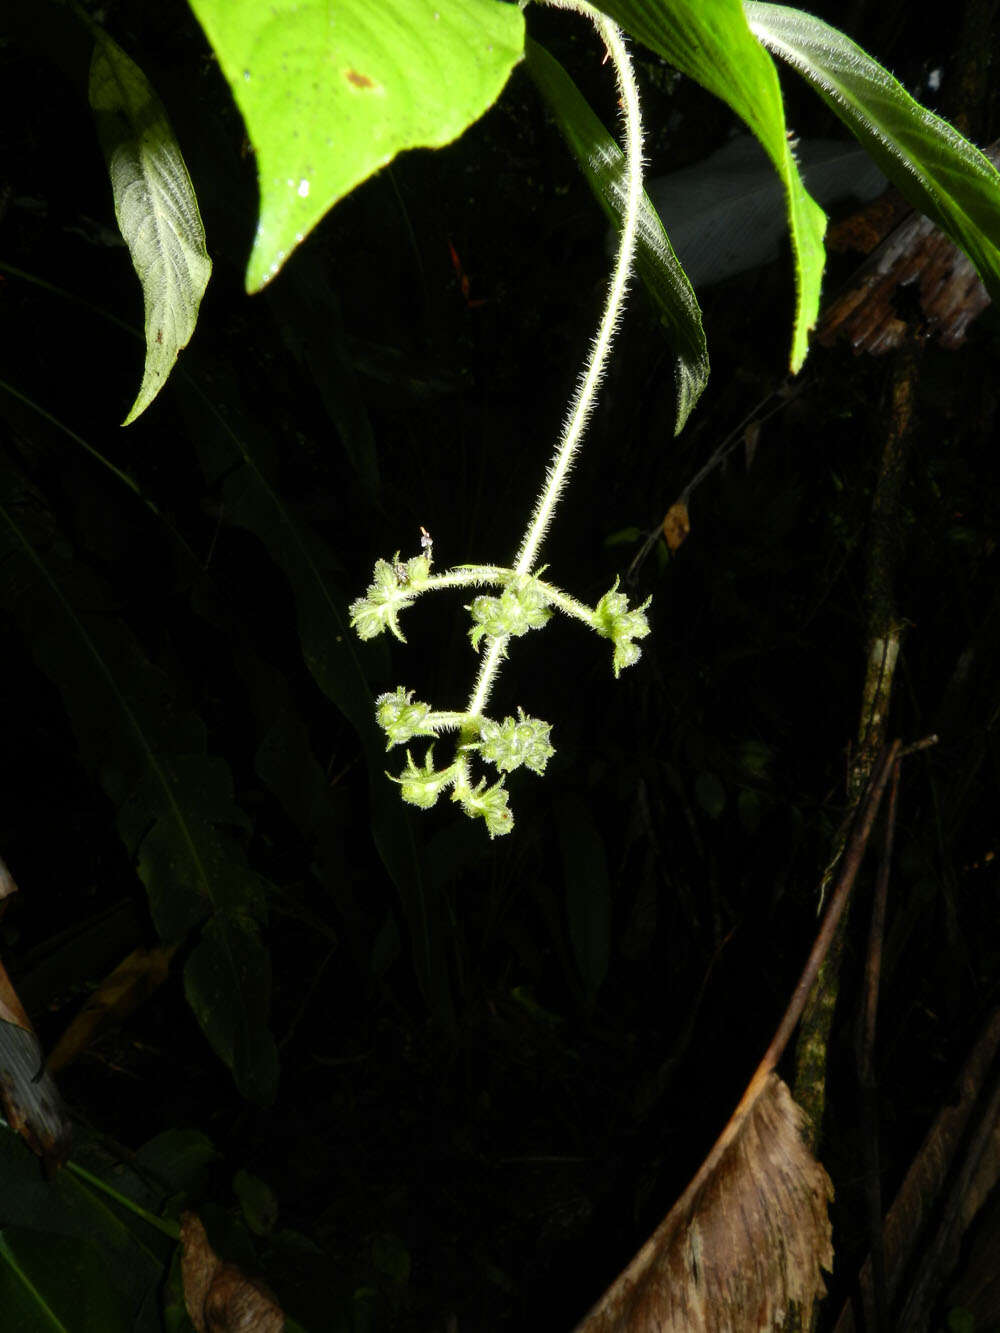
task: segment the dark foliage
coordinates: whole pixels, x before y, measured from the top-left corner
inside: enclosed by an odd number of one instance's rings
[[[246,298],[241,281],[256,208],[253,159],[241,156],[242,127],[186,8],[126,2],[107,19],[167,103],[199,194],[215,270],[196,335],[164,396],[126,433],[116,427],[135,391],[142,346],[105,316],[140,325],[139,292],[125,251],[113,243],[110,189],[61,25],[49,32],[56,64],[21,39],[0,45],[3,154],[0,308],[5,350],[0,415],[3,467],[32,498],[60,560],[103,599],[86,614],[119,626],[164,684],[159,708],[201,720],[205,753],[225,760],[244,827],[224,830],[259,886],[281,1076],[270,1104],[244,1101],[189,1011],[181,981],[188,943],[167,986],[60,1077],[74,1115],[132,1150],[170,1128],[201,1128],[222,1153],[202,1190],[229,1209],[233,1172],[246,1167],[275,1190],[282,1226],[310,1238],[302,1247],[264,1243],[260,1258],[285,1305],[305,1326],[475,1330],[569,1327],[627,1260],[695,1171],[765,1046],[815,931],[816,885],[844,810],[845,769],[859,710],[866,522],[883,426],[887,364],[820,349],[806,362],[802,391],[691,495],[691,536],[672,558],[656,550],[637,575],[654,627],[640,664],[615,684],[599,646],[568,624],[514,645],[500,700],[552,721],[557,754],[545,779],[514,780],[518,830],[495,843],[451,808],[402,815],[378,854],[371,830],[382,760],[331,701],[305,660],[330,649],[300,555],[290,554],[247,480],[246,455],[302,531],[338,614],[365,586],[375,557],[416,551],[422,523],[442,564],[511,556],[598,310],[606,269],[604,223],[521,72],[493,110],[448,150],[407,154],[340,204],[262,297]],[[989,309],[959,352],[925,351],[896,602],[907,624],[891,733],[942,738],[905,776],[879,1036],[886,1195],[890,1196],[996,990],[1000,479],[995,445],[1000,324]],[[114,803],[20,617],[4,617],[1,715],[6,739],[0,845],[22,891],[0,928],[2,954],[47,1047],[95,984],[132,948],[157,938]],[[673,442],[671,356],[641,295],[630,312],[581,463],[545,556],[557,582],[593,603],[634,554],[615,534],[654,526],[727,432],[782,380],[792,302],[787,261],[702,293],[714,379],[687,432]],[[407,625],[408,649],[356,650],[370,692],[406,683],[444,706],[461,706],[475,667],[459,597],[428,599]],[[852,916],[822,1156],[837,1187],[838,1261],[849,1275],[865,1243],[855,1191],[857,1120],[852,1045],[865,898]],[[724,107],[641,63],[654,174],[711,152],[731,129]],[[536,25],[609,123],[614,100],[588,37],[547,14]],[[65,433],[60,422],[137,480],[145,503]],[[423,888],[392,881],[412,836]],[[798,131],[829,132],[821,108],[794,105]],[[585,834],[596,851],[586,883],[571,849]],[[451,267],[450,239],[470,280],[470,307]],[[826,280],[831,292],[850,270],[842,258]],[[95,713],[95,734],[119,724]]]

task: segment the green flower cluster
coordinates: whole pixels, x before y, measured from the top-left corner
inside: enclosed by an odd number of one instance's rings
[[[509,716],[500,723],[485,718],[480,728],[479,750],[483,757],[494,763],[501,771],[510,772],[523,765],[542,775],[549,758],[556,752],[549,742],[550,724],[526,716],[519,707],[519,721]]]
[[[508,833],[513,829],[514,819],[508,807],[508,793],[502,782],[487,787],[484,779],[474,788],[456,786],[452,799],[460,801],[464,812],[471,817],[483,817],[490,838]]]
[[[650,597],[638,608],[629,611],[627,595],[617,592],[619,581],[616,577],[614,587],[600,599],[594,611],[593,626],[599,634],[612,640],[614,644],[613,668],[616,679],[622,669],[635,663],[641,655],[641,650],[634,640],[646,637],[651,630],[644,612],[651,601]]]
[[[547,595],[534,578],[506,586],[499,597],[483,595],[474,599],[468,609],[476,623],[470,632],[471,643],[476,647],[482,637],[520,636],[535,628],[541,628],[551,617]]]
[[[400,784],[402,800],[422,808],[431,808],[436,802],[441,792],[454,783],[458,767],[457,762],[442,771],[436,771],[433,767],[433,745],[426,753],[424,767],[420,768],[415,764],[409,751],[407,751],[407,767],[398,779],[387,773],[389,779]]]
[[[487,718],[467,721],[463,728],[464,743],[460,743],[459,755],[447,768],[436,770],[433,764],[433,746],[429,747],[422,767],[415,762],[408,749],[405,769],[398,777],[388,776],[401,787],[402,800],[425,809],[432,807],[445,789],[453,788],[452,799],[459,802],[467,816],[483,818],[491,838],[511,831],[514,821],[508,806],[508,794],[502,779],[490,786],[484,778],[473,787],[468,772],[468,754],[476,750],[505,774],[523,765],[540,774],[554,751],[549,742],[550,724],[528,717],[519,709],[519,718],[508,717],[499,723]],[[399,686],[394,692],[382,695],[377,701],[377,718],[389,738],[389,747],[418,735],[436,735],[435,724],[446,725],[455,715],[433,714],[428,704],[412,701],[412,693]]]
[[[461,761],[457,760],[445,769],[438,771],[433,768],[433,746],[428,749],[423,768],[419,767],[407,750],[407,766],[398,778],[387,775],[400,785],[402,800],[424,809],[432,807],[443,791],[453,786],[452,799],[461,803],[464,812],[471,817],[482,817],[491,838],[511,831],[514,823],[513,816],[508,808],[508,795],[502,780],[488,787],[484,778],[474,788],[468,781]]]
[[[398,625],[398,613],[411,604],[430,574],[430,558],[426,555],[416,556],[402,563],[397,552],[392,562],[379,559],[374,567],[373,580],[363,597],[355,600],[349,607],[350,623],[362,640],[375,637],[388,628],[394,636],[405,643],[405,638]]]
[[[438,732],[427,722],[431,712],[430,705],[419,701],[411,702],[413,693],[400,686],[393,692],[383,694],[376,699],[376,720],[386,733],[388,740],[387,749],[406,742],[419,735],[435,737]]]
[[[518,716],[495,721],[479,713],[437,711],[401,686],[376,698],[376,717],[387,738],[387,750],[424,736],[436,740],[443,732],[458,731],[456,754],[449,766],[437,771],[433,761],[433,743],[419,765],[407,749],[405,769],[398,776],[386,775],[399,785],[403,800],[424,809],[432,807],[446,790],[470,817],[483,818],[491,838],[510,832],[514,823],[504,782],[507,774],[523,766],[541,775],[554,751],[550,741],[550,724],[528,716],[518,707]],[[544,626],[557,608],[583,622],[614,643],[614,676],[641,657],[637,642],[651,633],[645,612],[650,600],[630,611],[626,595],[618,591],[618,583],[592,608],[532,576],[496,567],[465,566],[432,578],[428,543],[424,553],[405,562],[378,560],[367,593],[350,606],[351,623],[361,638],[371,638],[387,629],[402,640],[397,617],[423,590],[488,582],[500,587],[499,595],[477,595],[468,608],[474,622],[469,638],[477,649],[482,640],[505,640]],[[476,783],[469,766],[475,753],[499,769],[500,779],[490,785],[485,777]]]

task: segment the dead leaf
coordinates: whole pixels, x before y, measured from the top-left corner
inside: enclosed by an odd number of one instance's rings
[[[936,338],[944,348],[955,349],[963,343],[970,325],[991,301],[970,260],[928,218],[911,211],[900,216],[900,195],[890,190],[882,199],[835,228],[830,248],[856,247],[872,253],[823,313],[815,336],[820,343],[829,347],[839,336],[848,339],[854,352],[880,355],[900,345],[916,325],[921,336]],[[900,289],[912,286],[919,311],[907,312],[898,295]],[[994,165],[1000,164],[1000,140],[984,150]]]
[[[180,1234],[182,1248],[181,1269],[184,1295],[187,1312],[198,1333],[281,1333],[285,1325],[284,1315],[277,1301],[261,1282],[247,1277],[237,1265],[220,1260],[210,1245],[203,1225],[197,1214],[187,1211],[181,1215]]]
[[[162,945],[152,948],[139,948],[130,953],[99,986],[63,1033],[49,1057],[48,1068],[55,1073],[80,1055],[106,1027],[114,1023],[120,1023],[145,1001],[167,978],[171,958],[176,950],[176,945]]]
[[[984,1091],[992,1075],[1000,1045],[1000,1008],[994,1010],[959,1075],[953,1094],[947,1099],[910,1167],[883,1224],[887,1300],[892,1303],[908,1275],[925,1270],[928,1235],[942,1210],[942,1194],[961,1172],[961,1157],[975,1138],[976,1116],[982,1113],[988,1098]],[[961,1209],[954,1219],[956,1249],[1000,1175],[1000,1127],[995,1118],[989,1126],[992,1151],[983,1154],[974,1177],[962,1188]],[[863,1264],[858,1280],[862,1304],[870,1322],[873,1306],[870,1258]],[[852,1301],[841,1308],[834,1333],[853,1333],[858,1326]],[[912,1289],[915,1281],[910,1275],[906,1288]],[[976,1327],[989,1325],[986,1318]]]
[[[61,1165],[69,1154],[72,1134],[70,1121],[51,1073],[43,1070],[44,1062],[39,1043],[26,1013],[2,963],[0,963],[0,1106],[9,1125],[49,1165]]]
[[[11,874],[5,862],[0,857],[0,901],[18,892],[18,887]]]
[[[745,463],[747,471],[752,467],[755,457],[762,427],[761,421],[756,420],[749,423],[745,430],[743,438],[745,453]]]
[[[679,501],[671,505],[662,521],[662,531],[667,545],[671,553],[676,552],[690,533],[690,521],[687,507],[683,502]]]
[[[798,1310],[800,1326],[808,1329],[814,1304],[824,1291],[821,1269],[832,1269],[833,1251],[827,1204],[833,1192],[829,1177],[810,1152],[804,1138],[805,1115],[774,1070],[798,1022],[848,901],[886,786],[898,760],[901,744],[897,741],[883,751],[855,817],[824,918],[790,1002],[760,1064],[735,1111],[687,1190],[629,1265],[577,1327],[576,1333],[757,1333],[785,1328],[792,1306]]]
[[[803,1115],[781,1078],[771,1072],[755,1077],[734,1114],[688,1189],[631,1263],[577,1329],[577,1333],[730,1333],[738,1329],[768,1330],[783,1328],[790,1305],[799,1307],[805,1328],[814,1303],[825,1291],[820,1268],[832,1268],[833,1253],[827,1203],[834,1191],[825,1170],[812,1157],[802,1138]]]

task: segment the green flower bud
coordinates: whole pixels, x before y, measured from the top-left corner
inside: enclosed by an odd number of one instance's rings
[[[433,737],[437,734],[433,727],[426,725],[426,720],[431,712],[431,705],[419,701],[411,703],[412,691],[407,691],[401,686],[391,693],[386,693],[376,698],[376,719],[388,736],[387,749],[421,735]]]
[[[622,669],[635,663],[641,655],[641,650],[633,641],[647,636],[651,630],[644,612],[651,601],[650,597],[638,608],[629,611],[627,596],[617,591],[619,581],[616,577],[614,586],[599,602],[594,612],[594,627],[599,634],[612,640],[615,646],[613,661],[614,675],[618,677]]]
[[[531,629],[543,626],[552,616],[547,604],[547,596],[533,579],[504,588],[499,597],[481,596],[474,599],[468,609],[477,623],[469,633],[474,648],[482,637],[521,636]]]
[[[550,724],[526,716],[519,707],[519,722],[509,716],[500,723],[486,718],[480,728],[479,748],[482,755],[503,771],[513,771],[523,764],[540,775],[554,751],[549,742]]]
[[[430,562],[426,555],[415,556],[402,564],[397,551],[392,562],[381,560],[377,561],[373,573],[373,580],[367,589],[365,596],[354,601],[349,607],[350,623],[361,639],[370,639],[388,629],[400,640],[406,642],[398,624],[398,613],[412,603],[416,594],[429,576]]]
[[[390,773],[386,775],[401,787],[401,796],[404,801],[425,809],[433,806],[444,789],[451,785],[454,779],[454,765],[440,772],[434,770],[432,760],[433,746],[430,746],[426,755],[424,768],[418,768],[407,750],[407,766],[399,778],[394,778]]]
[[[474,789],[466,787],[462,792],[456,791],[453,798],[459,800],[465,813],[471,817],[482,817],[491,838],[509,833],[514,825],[513,815],[508,808],[508,794],[501,781],[485,790],[483,781]]]

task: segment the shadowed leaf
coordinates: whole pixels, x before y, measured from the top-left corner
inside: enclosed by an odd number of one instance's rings
[[[823,244],[826,216],[804,188],[787,133],[782,96],[776,70],[768,54],[752,35],[739,0],[603,0],[601,8],[618,24],[731,107],[743,119],[765,149],[785,187],[788,224],[795,262],[796,308],[790,363],[791,371],[797,372],[806,358],[808,333],[816,323],[825,258]]]
[[[181,151],[163,106],[141,70],[110,37],[95,26],[95,45],[90,74],[90,100],[111,179],[117,219],[144,292],[146,359],[140,391],[122,425],[128,425],[142,413],[163,387],[180,351],[191,339],[211,269],[197,200]]]
[[[788,7],[747,1],[744,7],[752,31],[765,46],[793,66],[853,133],[909,202],[929,218],[970,256],[992,297],[1000,295],[1000,176],[991,161],[952,126],[915,101],[894,77],[846,36],[815,17]]]
[[[0,469],[0,554],[3,558],[0,602],[25,630],[38,664],[59,688],[85,758],[117,809],[119,830],[147,890],[153,919],[162,938],[170,943],[209,923],[188,966],[187,993],[219,1055],[230,1063],[243,1095],[267,1102],[273,1093],[277,1070],[275,1047],[265,1025],[270,973],[256,930],[264,912],[262,884],[249,869],[235,831],[248,829],[247,817],[235,803],[231,773],[224,761],[207,754],[202,720],[178,707],[169,679],[146,658],[125,623],[115,614],[112,593],[73,553],[44,505],[14,468]],[[212,978],[204,1003],[195,983]],[[196,956],[202,963],[193,981],[191,971]],[[229,1028],[240,1036],[222,1040]]]
[[[384,737],[376,725],[374,701],[347,617],[347,601],[338,585],[341,568],[328,544],[285,502],[272,479],[268,443],[246,425],[238,437],[204,393],[189,384],[199,401],[195,434],[202,468],[211,483],[222,479],[223,510],[227,521],[254,534],[290,581],[303,659],[318,685],[356,729],[364,752],[369,776],[374,841],[384,865],[399,890],[410,932],[414,967],[422,993],[432,1010],[447,1021],[451,1014],[450,984],[444,955],[442,928],[438,923],[439,901],[426,886],[410,821],[390,784],[385,781]],[[227,370],[220,363],[212,375],[218,387],[227,385]]]
[[[79,1056],[112,1024],[120,1023],[139,1007],[167,978],[171,959],[176,949],[176,945],[150,947],[133,950],[104,980],[64,1031],[49,1056],[46,1066],[50,1072],[56,1072]]]
[[[760,1071],[692,1183],[638,1255],[578,1327],[576,1333],[731,1333],[738,1329],[780,1329],[792,1305],[802,1312],[802,1327],[808,1327],[813,1304],[825,1291],[820,1268],[832,1269],[833,1256],[827,1206],[833,1188],[823,1167],[814,1160],[802,1139],[803,1114],[780,1077]]]
[[[700,308],[688,278],[675,255],[662,224],[647,195],[643,193],[634,267],[658,310],[676,354],[675,374],[677,398],[675,433],[679,433],[708,382],[709,361]],[[526,63],[589,185],[612,222],[620,229],[627,197],[624,179],[624,155],[561,65],[543,47],[528,38],[525,48]]]

